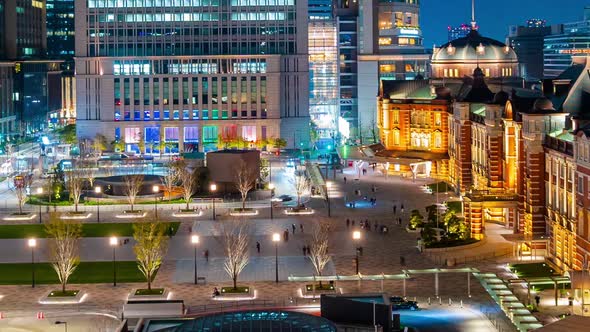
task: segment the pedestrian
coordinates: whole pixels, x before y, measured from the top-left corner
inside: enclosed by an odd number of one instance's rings
[[[398,219],[398,225],[400,225],[401,227],[402,223],[402,219],[400,216]]]
[[[302,249],[304,257],[305,255],[306,257],[307,251],[307,249],[305,245],[304,245]]]
[[[260,244],[257,240],[256,244],[256,248],[258,253],[260,253]]]
[[[304,228],[303,224],[300,224],[300,232],[303,233],[304,233]]]
[[[209,256],[209,251],[210,250],[206,249],[204,254],[206,261],[207,262],[208,262]],[[259,250],[258,251],[259,253]]]
[[[405,266],[405,258],[404,256],[400,256],[400,264],[401,266]]]
[[[538,307],[540,303],[540,299],[541,299],[539,295],[537,295],[535,296],[535,300],[537,307]]]
[[[296,227],[294,223],[292,225],[292,231],[294,235],[295,233]]]
[[[374,225],[374,231],[377,231],[378,225],[376,222]]]
[[[289,233],[287,228],[285,231],[285,241],[288,242],[289,238]]]
[[[350,219],[347,218],[346,221],[346,227],[349,228],[350,224]]]
[[[347,182],[347,178],[345,177],[343,179],[345,185]]]
[[[309,245],[307,245],[307,254],[310,255],[311,255],[311,250]]]
[[[398,205],[394,205],[393,208],[393,213],[396,214],[397,206]]]
[[[404,213],[404,206],[405,205],[401,204],[401,213]]]
[[[351,225],[354,229],[355,226],[355,220],[352,220]]]
[[[372,230],[371,229],[370,223],[367,219],[365,222],[365,225],[368,231]]]

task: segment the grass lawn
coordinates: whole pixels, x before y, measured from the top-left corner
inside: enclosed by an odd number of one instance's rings
[[[112,262],[81,262],[70,278],[68,282],[72,284],[97,283],[113,283],[113,277]],[[4,264],[0,264],[0,285],[10,285],[31,284],[32,271],[30,263],[8,263]],[[136,261],[121,261],[116,263],[117,269],[117,282],[145,282],[145,278],[138,269]],[[55,272],[49,263],[35,263],[35,280],[37,284],[60,284]]]
[[[528,264],[510,264],[510,270],[522,278],[539,277],[546,277],[558,275],[550,266],[544,263],[532,263]]]
[[[249,292],[250,288],[251,287],[244,287],[238,286],[238,287],[234,289],[234,288],[230,286],[231,287],[222,287],[221,290],[221,294],[245,294]]]
[[[448,209],[451,210],[455,211],[458,213],[462,213],[462,202],[460,201],[447,201],[445,203]]]
[[[74,297],[78,295],[79,291],[80,290],[66,290],[65,292],[61,291],[52,291],[48,296],[49,298],[54,297]]]
[[[112,236],[125,237],[133,237],[133,223],[82,223],[82,237],[108,237]],[[43,224],[23,224],[19,225],[0,225],[0,239],[10,239],[29,238],[33,237],[40,238],[46,238],[45,228]],[[167,222],[167,224],[173,228],[173,234],[176,234],[180,224],[180,222]]]
[[[134,294],[135,295],[140,296],[159,295],[163,295],[164,291],[164,289],[162,288],[154,288],[150,289],[137,289]]]
[[[452,187],[445,182],[440,182],[436,183],[428,184],[427,187],[435,193],[438,191],[439,193],[443,193],[448,191],[452,191]]]

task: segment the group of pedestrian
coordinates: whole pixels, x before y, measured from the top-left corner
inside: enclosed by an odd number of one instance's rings
[[[397,212],[397,206],[394,202],[393,209],[393,214],[395,215]],[[404,204],[402,203],[400,207],[400,210],[403,215],[404,212]]]
[[[304,256],[311,255],[311,250],[309,245],[306,245],[302,247],[302,251]]]
[[[387,226],[378,224],[376,221],[373,225],[373,229],[375,232],[379,232],[383,234],[387,234],[388,230]],[[359,220],[359,227],[367,231],[371,231],[371,224],[367,218],[365,221],[361,220],[360,222]],[[354,219],[352,220],[348,218],[346,220],[346,227],[348,228],[353,227],[353,229],[356,225],[356,223]]]

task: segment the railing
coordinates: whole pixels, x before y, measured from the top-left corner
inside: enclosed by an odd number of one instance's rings
[[[474,190],[466,193],[466,197],[473,201],[512,201],[518,198],[518,194],[506,193],[496,193],[489,191],[485,190],[479,191]]]
[[[508,248],[503,250],[491,252],[486,253],[478,255],[452,256],[454,255],[442,255],[426,254],[435,264],[444,265],[451,261],[454,265],[459,264],[464,264],[474,262],[479,262],[491,259],[508,256],[513,254],[512,248]]]
[[[320,305],[319,295],[316,299],[307,298],[291,297],[286,299],[270,300],[235,301],[231,302],[222,302],[210,304],[196,305],[187,307],[187,316],[198,316],[212,313],[245,310],[271,308],[285,308],[306,305]]]

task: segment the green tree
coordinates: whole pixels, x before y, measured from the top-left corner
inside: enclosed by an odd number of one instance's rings
[[[464,219],[457,217],[455,213],[448,215],[448,218],[445,214],[445,222],[447,230],[447,237],[452,240],[463,240],[467,239],[468,235],[468,230],[467,225]]]
[[[273,146],[276,148],[281,149],[287,146],[287,143],[285,139],[281,138],[276,138],[271,142],[273,142]]]
[[[433,205],[435,204],[427,206],[425,208],[427,215],[427,219],[429,222],[433,222],[436,221],[436,217],[438,212],[437,209],[437,205]]]
[[[419,210],[416,210],[416,209],[411,211],[409,223],[409,228],[413,230],[417,228],[417,227],[421,227],[424,223],[424,217],[420,214]]]
[[[99,156],[101,156],[103,152],[107,150],[107,140],[105,136],[101,134],[97,134],[94,139],[92,144],[94,152]]]
[[[45,225],[45,231],[49,237],[50,255],[51,264],[57,275],[62,287],[62,292],[65,293],[68,280],[75,270],[79,263],[79,242],[82,232],[82,224],[76,220],[63,220],[57,216],[53,215],[49,221]]]
[[[70,144],[75,145],[77,142],[76,130],[76,126],[75,124],[72,124],[68,125],[64,126],[66,127],[61,128],[56,131],[57,135],[58,136],[60,141],[64,142],[66,144]]]
[[[169,238],[166,236],[167,226],[164,224],[154,220],[155,221],[144,222],[132,224],[134,232],[133,236],[136,243],[133,248],[138,264],[138,268],[145,277],[146,278],[148,290],[151,290],[151,284],[155,274],[161,265],[167,250]]]

